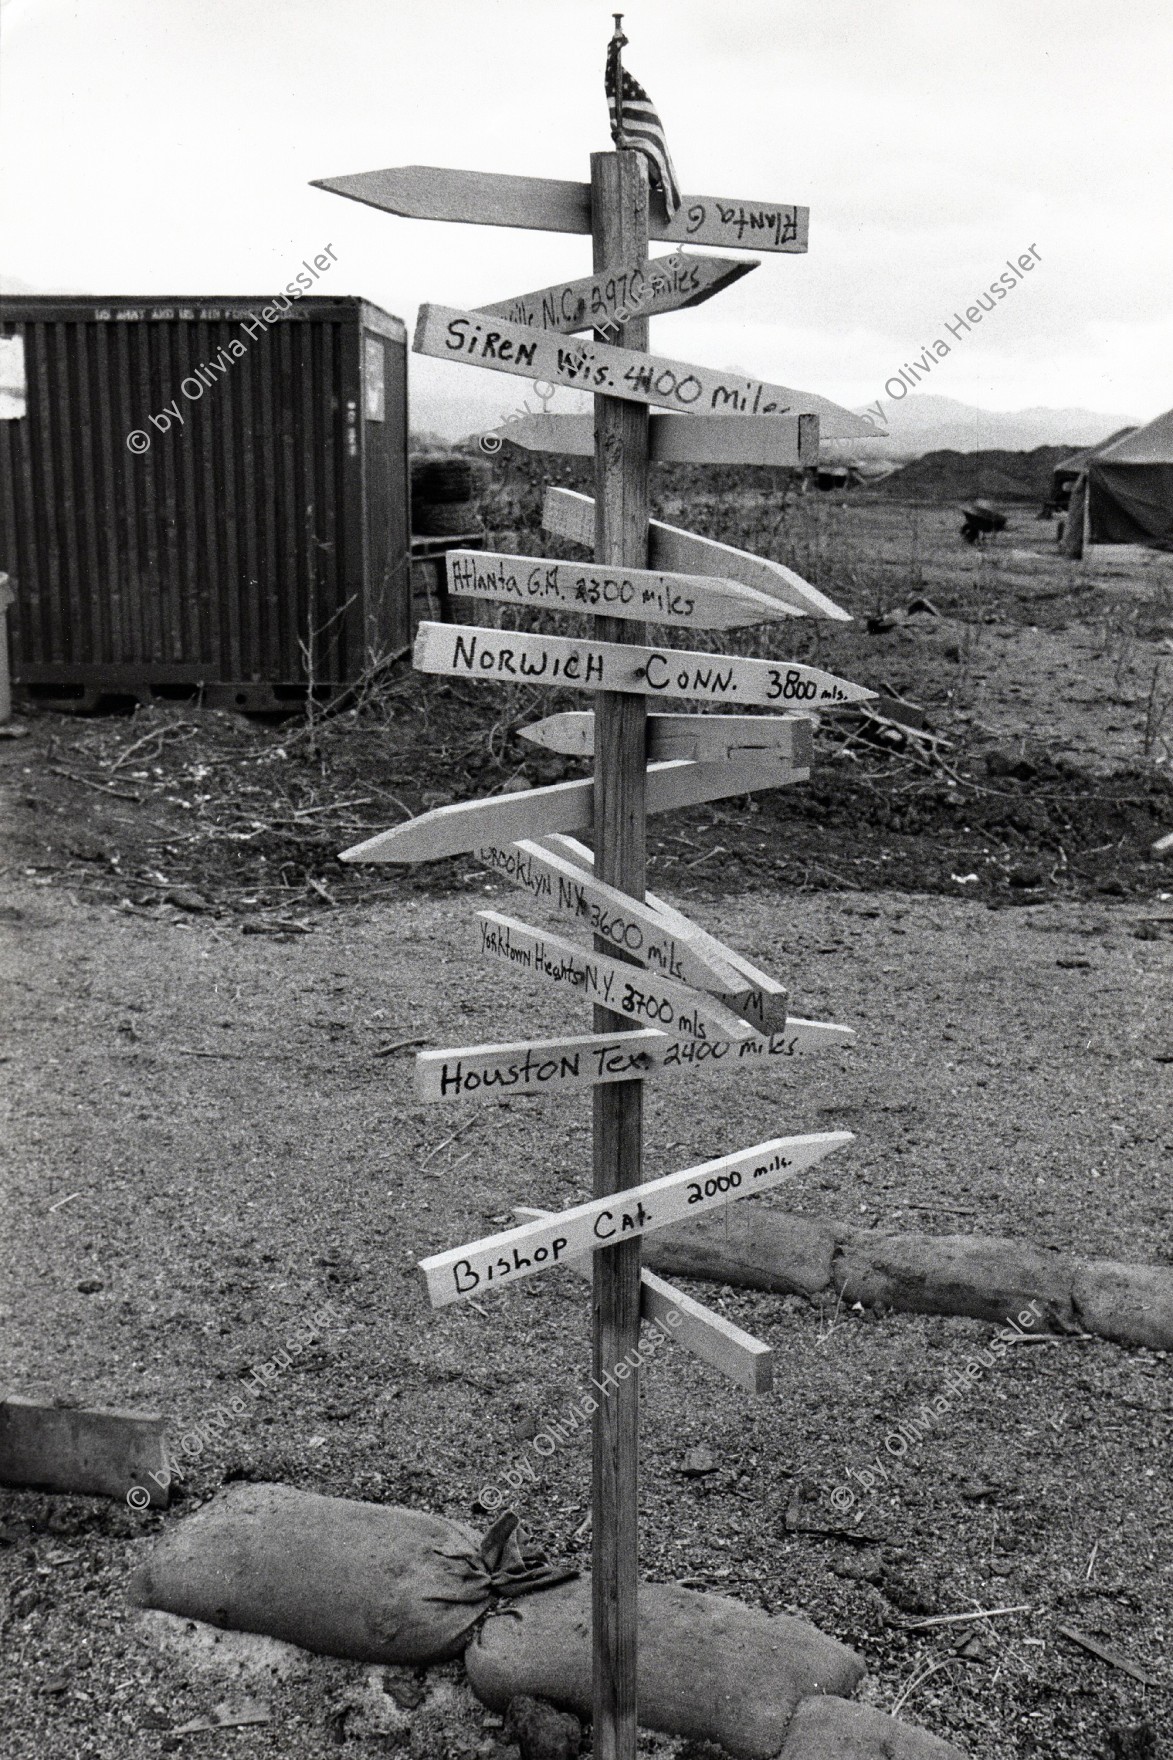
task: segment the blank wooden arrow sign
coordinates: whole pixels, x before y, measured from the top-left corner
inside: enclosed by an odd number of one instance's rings
[[[640,1318],[665,1326],[677,1343],[748,1391],[758,1394],[772,1390],[773,1383],[773,1350],[720,1315],[692,1299],[646,1268],[641,1268]],[[550,1217],[554,1213],[526,1206],[515,1206],[513,1213],[519,1223]],[[590,1257],[568,1260],[571,1269],[588,1279],[592,1276]]]
[[[424,355],[567,386],[574,389],[666,407],[678,413],[715,414],[727,417],[814,414],[820,417],[820,433],[832,437],[864,437],[877,435],[875,424],[816,394],[581,338],[574,341],[464,309],[428,303],[420,306],[412,349]]]
[[[643,1025],[654,1025],[676,1036],[735,1042],[755,1037],[753,1028],[712,996],[650,970],[584,948],[560,935],[547,933],[499,912],[484,911],[476,913],[480,929],[480,952],[520,971],[532,973],[572,989],[591,1002]]]
[[[568,334],[592,328],[608,328],[637,315],[641,319],[699,305],[760,265],[755,261],[708,257],[677,252],[641,265],[628,266],[572,281],[560,283],[490,305],[478,307],[478,311],[519,325]]]
[[[873,699],[875,692],[802,663],[591,641],[543,634],[421,622],[412,656],[416,670],[439,675],[569,686],[574,688],[716,702],[736,701],[763,706],[803,706],[825,709]]]
[[[678,416],[654,413],[649,422],[649,458],[655,462],[728,463],[752,466],[796,467],[817,465],[821,424],[817,415],[783,416]],[[510,418],[498,429],[482,437],[482,450],[493,451],[492,440],[507,440],[527,450],[570,456],[594,456],[594,424],[592,415],[538,414]]]
[[[546,1040],[488,1044],[421,1052],[415,1057],[414,1098],[424,1103],[469,1100],[493,1102],[512,1096],[539,1096],[552,1091],[717,1069],[725,1070],[838,1048],[855,1042],[853,1028],[790,1016],[785,1029],[737,1042],[672,1038],[656,1029],[639,1029],[611,1034],[590,1033]]]
[[[591,232],[591,197],[590,184],[429,166],[406,166],[313,180],[314,186],[404,217],[584,234]],[[784,253],[806,252],[810,210],[793,204],[685,195],[676,214],[669,220],[658,200],[649,216],[649,235],[653,240]]]
[[[743,1011],[755,1020],[764,1033],[790,1031],[795,1019],[787,1014],[787,992],[781,983],[755,966],[736,950],[729,948],[695,924],[691,919],[651,892],[645,892],[645,903],[655,911],[666,927],[679,933],[689,932],[696,946],[705,956],[722,961],[741,975],[751,986],[752,1004]],[[572,836],[553,833],[545,840],[548,846],[577,864],[589,873],[593,872],[594,856],[591,850]]]
[[[522,792],[447,805],[410,819],[342,852],[340,860],[348,862],[394,862],[411,863],[434,860],[473,850],[486,841],[509,842],[521,838],[592,829],[594,810],[594,783],[591,777]],[[703,764],[675,761],[649,766],[646,784],[647,812],[654,813],[809,780],[809,768],[790,765],[782,761],[753,759],[735,763]]]
[[[785,618],[792,613],[773,599],[736,581],[639,569],[609,570],[581,564],[527,556],[456,549],[449,552],[446,561],[449,593],[457,596],[481,598],[542,609],[561,609],[682,627],[729,628]]]
[[[795,763],[810,764],[813,754],[814,719],[800,714],[773,716],[650,713],[647,718],[647,761],[681,758],[710,763],[732,758],[776,756]],[[586,758],[594,754],[595,722],[593,711],[561,713],[516,731],[524,741],[566,755]]]
[[[618,1241],[684,1221],[743,1196],[772,1189],[854,1139],[851,1132],[830,1132],[772,1139],[745,1150],[676,1172],[419,1261],[433,1306],[444,1306],[482,1289],[510,1284]]]
[[[838,621],[851,621],[851,615],[785,565],[740,550],[720,542],[651,520],[648,529],[648,560],[651,568],[732,578],[781,601],[799,615],[819,616]],[[542,520],[544,530],[594,549],[595,504],[593,497],[553,486],[545,492]]]

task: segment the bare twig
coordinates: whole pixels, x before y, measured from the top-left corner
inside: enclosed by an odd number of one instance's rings
[[[1076,1628],[1060,1624],[1055,1628],[1060,1634],[1099,1659],[1126,1673],[1143,1684],[1154,1687],[1162,1685],[1159,1681],[1116,1652],[1100,1644]]]

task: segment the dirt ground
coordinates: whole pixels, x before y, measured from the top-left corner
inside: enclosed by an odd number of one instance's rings
[[[235,1667],[125,1601],[126,1580],[157,1534],[228,1479],[275,1479],[331,1493],[413,1505],[487,1526],[482,1497],[587,1381],[587,1287],[572,1277],[536,1278],[487,1310],[429,1308],[416,1259],[505,1223],[514,1204],[567,1205],[589,1189],[589,1097],[421,1108],[411,1098],[412,1040],[441,1046],[583,1029],[581,1008],[475,956],[475,904],[518,905],[471,857],[412,871],[339,867],[339,848],[426,805],[574,773],[515,736],[552,698],[421,682],[401,666],[337,713],[269,727],[187,706],[88,719],[30,715],[27,738],[3,741],[6,1164],[0,1305],[6,1387],[27,1394],[167,1412],[181,1433],[278,1348],[293,1322],[328,1300],[339,1317],[181,1486],[172,1514],[144,1516],[100,1499],[0,1492],[2,1753],[20,1760],[228,1751],[241,1756],[508,1754],[505,1734],[448,1668],[424,1682],[239,1648]],[[848,1127],[855,1143],[764,1201],[780,1209],[929,1232],[1003,1234],[1088,1255],[1170,1264],[1173,871],[1149,847],[1172,824],[1173,579],[1168,558],[1074,571],[1028,516],[982,556],[961,546],[952,511],[862,503],[775,504],[724,495],[691,507],[687,523],[791,560],[857,613],[850,629],[772,631],[763,641],[918,704],[941,744],[879,747],[863,724],[820,735],[811,785],[658,821],[651,865],[656,886],[789,985],[794,1011],[857,1028],[856,1046],[738,1079],[716,1072],[652,1088],[647,1104],[648,1177],[784,1132]],[[644,1377],[641,1570],[808,1616],[868,1661],[867,1698],[989,1760],[1168,1754],[1173,1695],[1085,1652],[1057,1629],[1072,1627],[1164,1682],[1173,1543],[1166,1357],[1081,1338],[1016,1347],[899,1462],[884,1456],[883,1439],[991,1335],[976,1321],[814,1310],[796,1298],[688,1286],[776,1349],[776,1391],[753,1399],[675,1349]],[[588,1445],[569,1440],[516,1499],[523,1521],[556,1557],[588,1561]],[[532,493],[521,477],[498,482],[497,530],[536,550]],[[173,1732],[244,1693],[269,1721],[217,1734]],[[710,1450],[712,1470],[683,1471],[694,1448]],[[408,1704],[410,1736],[379,1711]],[[919,1625],[936,1614],[974,1614],[973,1623]]]

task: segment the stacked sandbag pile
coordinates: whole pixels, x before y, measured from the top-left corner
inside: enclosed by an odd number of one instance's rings
[[[550,1562],[526,1541],[515,1514],[504,1512],[483,1536],[460,1522],[407,1509],[332,1498],[276,1484],[237,1483],[224,1488],[195,1513],[172,1526],[134,1573],[128,1590],[134,1604],[222,1628],[265,1634],[311,1651],[365,1663],[426,1667],[463,1655],[469,1682],[481,1702],[518,1724],[526,1713],[574,1734],[593,1706],[590,1576]],[[803,1619],[770,1614],[727,1597],[661,1584],[640,1583],[639,1698],[643,1726],[719,1747],[736,1760],[808,1760],[965,1760],[952,1746],[849,1699],[866,1673],[862,1658]]]
[[[458,455],[428,454],[413,457],[410,462],[412,533],[420,537],[454,537],[480,532],[479,499],[484,487],[484,472],[474,461]]]

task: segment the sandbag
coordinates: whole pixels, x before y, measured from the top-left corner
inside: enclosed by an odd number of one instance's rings
[[[638,1684],[640,1725],[673,1735],[716,1742],[740,1760],[763,1760],[778,1753],[797,1704],[809,1694],[851,1692],[864,1675],[865,1665],[855,1653],[799,1618],[769,1615],[728,1598],[667,1585],[639,1585]],[[516,1694],[537,1696],[589,1720],[592,1710],[591,1586],[588,1575],[571,1583],[534,1593],[501,1615],[490,1614],[465,1653],[465,1666],[475,1693],[493,1710],[502,1711]]]
[[[318,1653],[370,1663],[432,1664],[456,1657],[497,1594],[511,1594],[565,1577],[532,1554],[522,1555],[515,1516],[504,1515],[483,1539],[464,1524],[409,1509],[328,1497],[276,1484],[237,1483],[219,1492],[210,1502],[172,1528],[131,1579],[128,1593],[134,1603],[236,1630],[263,1633]]]
[[[804,1700],[795,1714],[779,1760],[966,1760],[960,1749],[912,1725],[905,1724],[875,1709],[836,1698],[814,1697]]]
[[[646,1237],[643,1260],[654,1271],[877,1309],[959,1315],[997,1323],[1035,1302],[1040,1330],[1085,1330],[1122,1344],[1173,1350],[1173,1267],[1099,1260],[1084,1262],[1057,1251],[1006,1238],[960,1235],[886,1234],[831,1220],[802,1218],[748,1204],[694,1223],[679,1225]]]
[[[833,1265],[833,1279],[845,1302],[900,1311],[964,1315],[1002,1325],[1033,1298],[1040,1303],[1042,1330],[1061,1330],[1075,1326],[1071,1303],[1072,1261],[1056,1250],[1035,1248],[1009,1239],[968,1235],[932,1236],[915,1233],[888,1235],[860,1231],[842,1242]]]
[[[654,1271],[669,1275],[688,1276],[740,1286],[800,1294],[812,1298],[832,1291],[832,1263],[841,1239],[850,1230],[834,1223],[774,1213],[760,1207],[734,1205],[703,1220],[665,1229],[645,1236],[642,1247],[643,1261]]]
[[[1077,1271],[1072,1288],[1073,1307],[1084,1329],[1118,1343],[1142,1345],[1154,1350],[1173,1350],[1173,1267],[1134,1265],[1098,1259]]]

